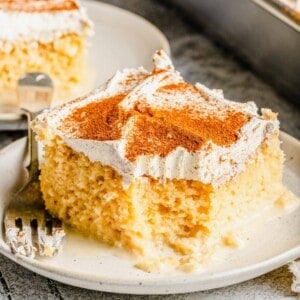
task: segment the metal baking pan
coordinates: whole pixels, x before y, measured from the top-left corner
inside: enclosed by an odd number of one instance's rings
[[[300,30],[299,19],[291,14],[289,10],[282,9],[275,4],[276,0],[205,0],[168,0],[185,10],[192,18],[197,23],[207,32],[223,44],[233,50],[235,54],[244,60],[260,75],[286,97],[300,105]]]

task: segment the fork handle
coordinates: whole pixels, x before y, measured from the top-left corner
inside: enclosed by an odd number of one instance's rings
[[[23,108],[21,108],[22,113],[23,113],[27,116],[28,124],[28,132],[27,143],[29,159],[29,163],[27,167],[26,167],[29,173],[30,178],[36,174],[37,174],[38,169],[39,165],[38,160],[38,144],[36,138],[36,134],[31,128],[30,122],[41,112],[32,112]]]

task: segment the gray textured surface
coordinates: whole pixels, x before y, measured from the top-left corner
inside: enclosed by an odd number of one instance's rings
[[[282,129],[295,137],[300,138],[300,110],[294,105],[277,95],[271,87],[267,85],[234,59],[233,54],[227,52],[208,39],[205,35],[191,25],[181,12],[156,0],[111,0],[104,2],[112,3],[142,15],[160,28],[166,35],[170,42],[172,54],[175,65],[187,80],[192,82],[199,81],[210,87],[222,88],[227,98],[241,101],[254,100],[261,107],[270,107],[279,113]],[[171,299],[275,299],[292,299],[297,297],[290,290],[292,277],[286,266],[258,278],[236,285],[216,290],[181,295],[163,296],[140,296],[116,295],[86,290],[61,284],[35,274],[12,262],[0,255],[0,299],[119,299]],[[0,132],[0,148],[21,136],[22,132],[11,133],[5,132]]]

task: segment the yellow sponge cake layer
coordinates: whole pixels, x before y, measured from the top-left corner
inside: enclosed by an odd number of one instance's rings
[[[47,209],[54,215],[86,235],[92,236],[107,243],[123,247],[138,254],[151,256],[160,245],[167,245],[180,255],[202,256],[204,251],[208,252],[212,251],[206,243],[207,239],[214,245],[223,241],[232,230],[238,234],[238,229],[234,224],[252,217],[267,207],[274,204],[284,191],[281,181],[283,154],[279,147],[280,143],[276,133],[267,143],[263,144],[243,171],[232,180],[221,186],[215,188],[211,185],[192,180],[167,180],[163,183],[147,177],[136,180],[127,188],[123,188],[121,176],[109,166],[104,166],[99,162],[92,162],[83,154],[74,151],[69,147],[58,137],[54,135],[48,140],[43,140],[45,144],[45,154],[42,166],[41,185]]]

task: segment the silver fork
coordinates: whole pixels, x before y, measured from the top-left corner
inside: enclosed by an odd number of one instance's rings
[[[7,241],[13,253],[18,254],[33,258],[37,253],[41,256],[53,256],[58,253],[62,245],[63,238],[65,235],[61,221],[52,217],[46,210],[40,189],[38,161],[38,146],[35,138],[35,134],[30,127],[30,123],[38,113],[27,110],[21,109],[21,113],[25,114],[28,119],[28,130],[27,145],[29,160],[29,164],[26,168],[28,172],[28,178],[26,182],[19,192],[12,198],[5,213],[4,220],[5,233]],[[44,102],[47,98],[49,102],[52,96],[52,83],[50,79],[47,75],[40,73],[29,73],[19,81],[19,88],[18,90],[20,105],[24,107],[28,103],[27,98],[30,97],[29,108],[34,110],[32,98],[37,95],[42,98]],[[41,79],[47,79],[42,82]]]

